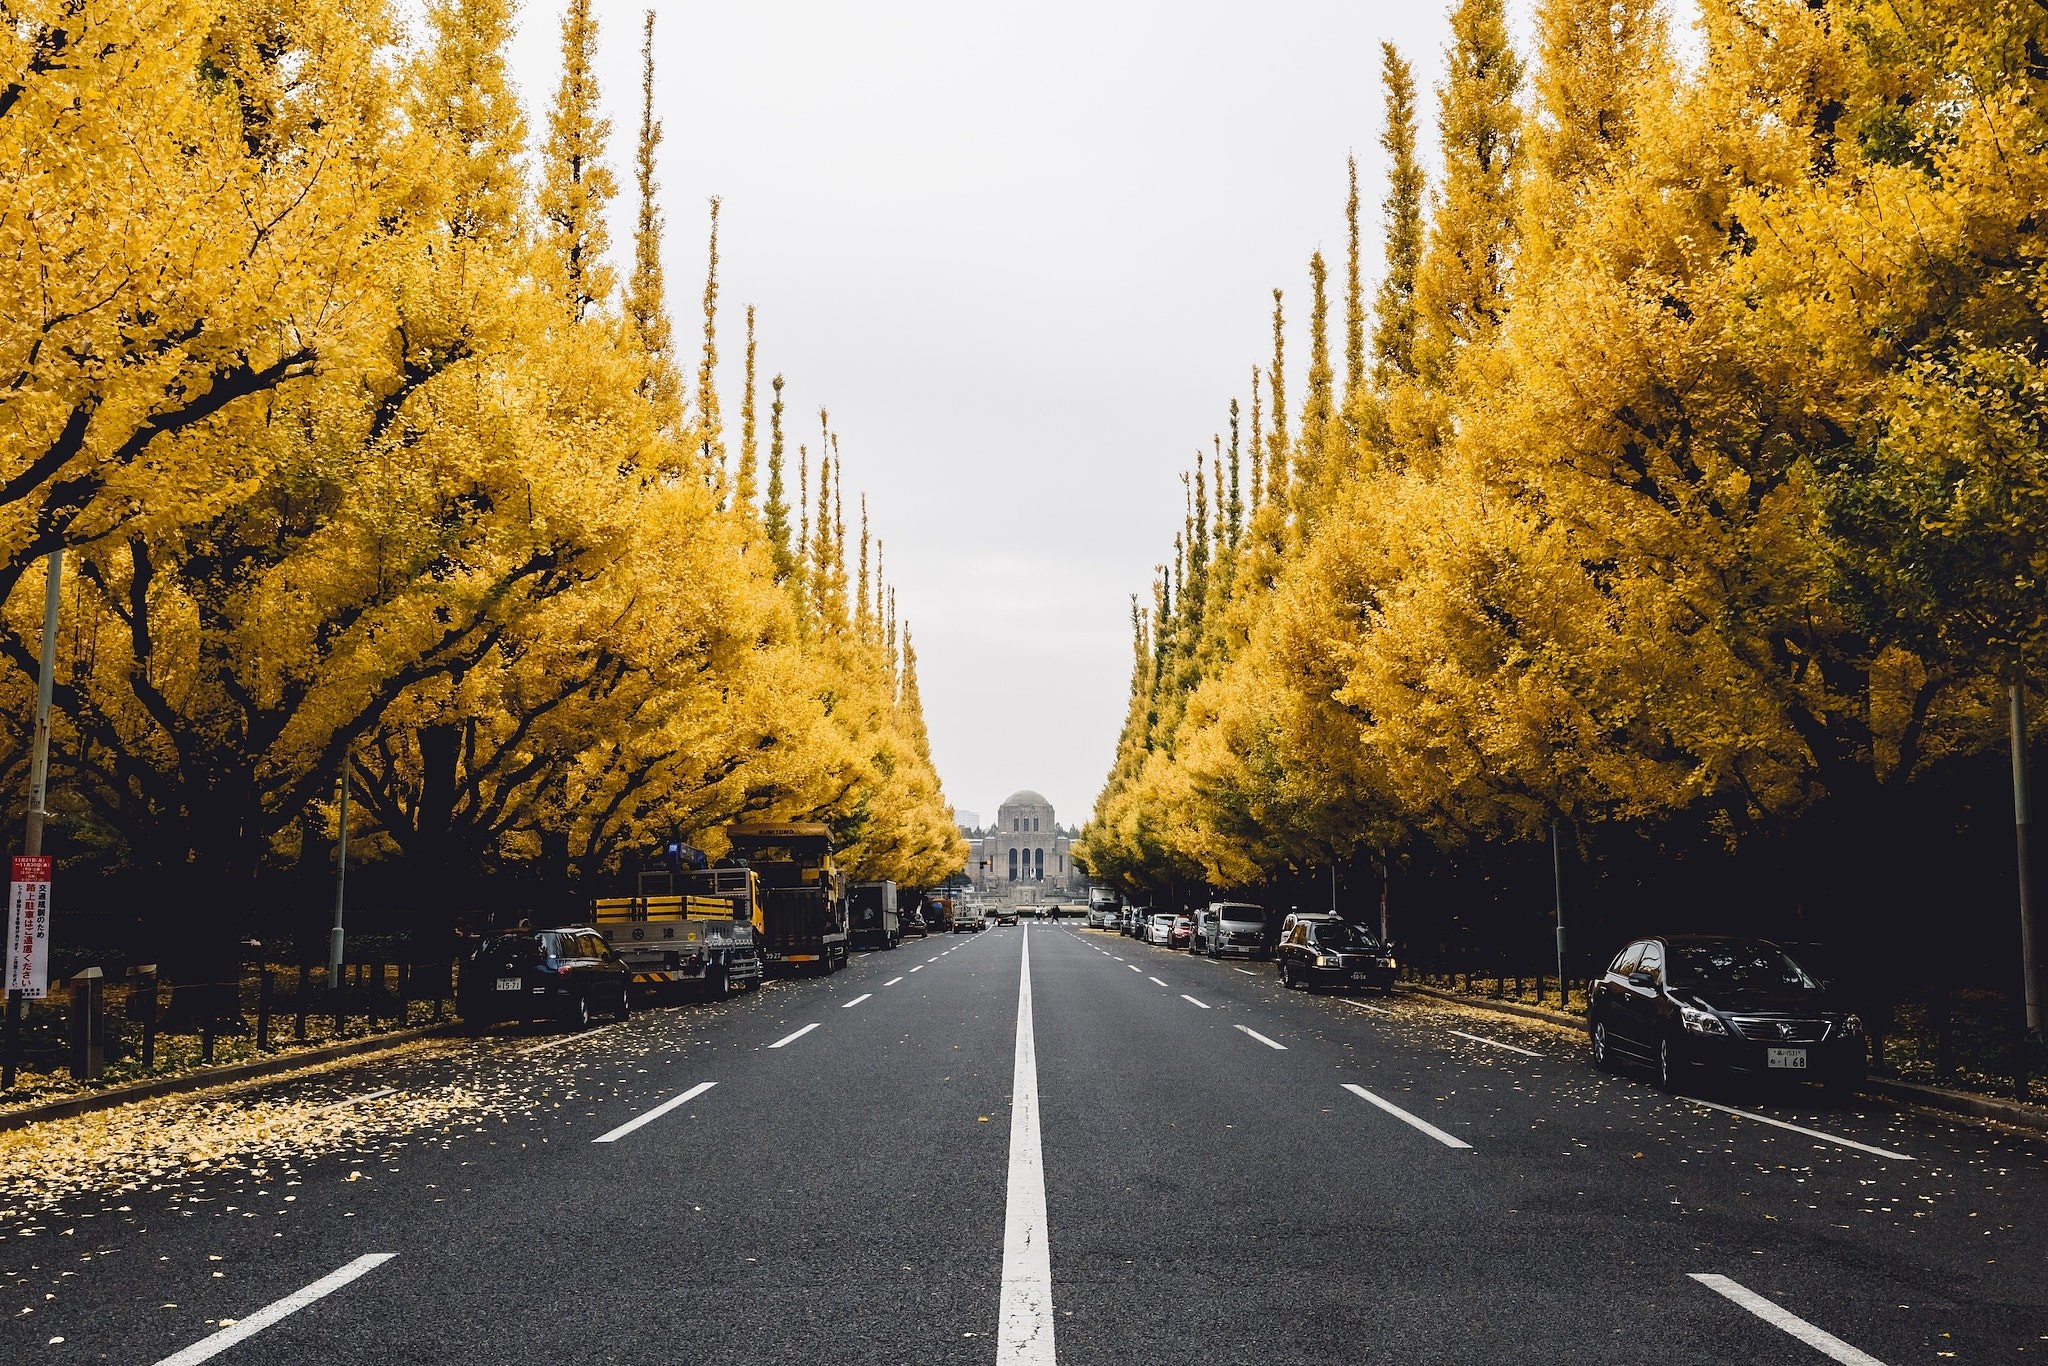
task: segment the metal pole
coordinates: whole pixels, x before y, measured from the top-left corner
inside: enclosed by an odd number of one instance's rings
[[[1332,915],[1338,914],[1338,888],[1337,865],[1333,862],[1331,869],[1331,880],[1332,886],[1330,911]]]
[[[341,774],[338,863],[334,919],[331,931],[328,968],[328,986],[330,990],[339,990],[343,962],[345,886],[347,855],[349,780],[348,757],[344,755]]]
[[[2027,1031],[2038,1036],[2044,1032],[2044,1007],[2040,967],[2031,900],[2029,856],[2030,810],[2023,678],[2016,676],[2010,688],[2010,714],[2018,892],[2021,934],[2022,984]]]
[[[61,594],[63,552],[60,548],[47,557],[44,625],[40,651],[36,717],[32,749],[31,782],[23,853],[41,855],[46,811],[49,743],[53,700],[56,643]],[[4,1025],[0,1025],[0,1089],[12,1089],[17,1075],[21,1002],[18,992],[11,989],[6,992]]]
[[[1558,821],[1554,819],[1551,824],[1556,925],[1556,950],[1560,1005],[1563,1009],[1569,1009],[1569,990],[1566,972],[1566,935],[1562,889],[1561,846]]]

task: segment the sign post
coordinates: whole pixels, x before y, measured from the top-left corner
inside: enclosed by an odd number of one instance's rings
[[[49,855],[16,855],[12,860],[6,968],[6,989],[26,999],[42,999],[47,993],[49,924],[52,859]]]

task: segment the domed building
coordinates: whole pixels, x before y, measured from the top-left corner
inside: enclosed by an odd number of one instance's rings
[[[1069,851],[1077,832],[1059,828],[1050,801],[1035,791],[1019,790],[1000,804],[995,821],[986,829],[965,831],[974,850],[968,871],[978,890],[1009,895],[1012,900],[1025,903],[1074,896],[1085,888],[1085,880],[1074,870]]]

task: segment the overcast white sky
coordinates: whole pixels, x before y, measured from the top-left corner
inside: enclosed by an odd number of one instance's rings
[[[744,305],[759,306],[762,376],[785,373],[796,439],[811,439],[820,403],[830,408],[853,490],[867,489],[901,611],[913,624],[934,754],[951,802],[990,819],[1003,796],[1026,786],[1048,795],[1063,823],[1085,820],[1107,769],[1128,696],[1130,593],[1144,592],[1183,515],[1178,473],[1224,424],[1229,398],[1247,395],[1249,366],[1266,358],[1271,287],[1288,290],[1290,321],[1306,317],[1308,255],[1319,246],[1341,262],[1346,151],[1359,153],[1372,266],[1383,187],[1378,42],[1392,39],[1415,65],[1429,144],[1448,28],[1441,4],[1039,1],[1029,4],[657,0],[657,111],[666,128],[658,178],[669,229],[664,262],[680,337],[696,328],[709,195],[722,196],[721,398],[736,451]],[[613,163],[625,193],[611,217],[622,277],[629,262],[642,0],[597,0]],[[538,141],[558,73],[559,0],[526,0],[513,60]],[[1291,369],[1306,355],[1300,333],[1290,337]],[[1530,0],[1510,1],[1522,35]]]

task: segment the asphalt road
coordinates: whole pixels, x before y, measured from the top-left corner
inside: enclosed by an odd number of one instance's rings
[[[1407,998],[1350,1000],[1281,990],[1269,965],[1201,961],[1103,933],[1043,925],[905,943],[826,979],[781,982],[721,1005],[660,1008],[580,1035],[520,1032],[447,1042],[238,1092],[206,1113],[275,1127],[257,1138],[178,1148],[119,1183],[0,1190],[0,1361],[443,1363],[854,1362],[1599,1362],[1766,1363],[2048,1360],[2048,1145],[2039,1138],[1801,1091],[1710,1096],[1719,1109],[1592,1069],[1580,1036]],[[113,1145],[112,1132],[83,1128],[65,1142]],[[1028,1049],[1019,995],[1028,943]]]

